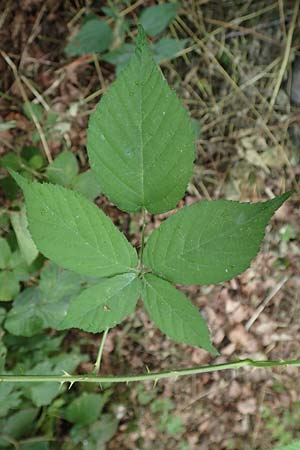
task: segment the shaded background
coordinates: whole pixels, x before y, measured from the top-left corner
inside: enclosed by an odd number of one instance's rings
[[[24,0],[2,2],[0,20],[1,76],[0,99],[0,172],[0,218],[1,234],[15,251],[18,246],[8,215],[20,204],[20,195],[8,180],[6,168],[14,165],[38,178],[49,177],[47,155],[54,159],[63,151],[73,152],[81,172],[89,168],[85,147],[88,118],[96,104],[130,56],[139,20],[144,16],[156,57],[166,77],[192,115],[197,141],[197,157],[193,177],[181,206],[203,199],[264,200],[299,185],[300,173],[300,34],[299,1],[274,0],[220,1],[184,1],[156,16],[145,19],[145,10],[157,3],[150,1],[52,1]],[[0,448],[30,450],[65,449],[173,449],[177,450],[268,449],[300,438],[300,390],[299,369],[250,369],[237,372],[231,371],[173,380],[113,387],[77,386],[66,392],[39,385],[31,389],[20,386],[0,391]],[[137,312],[109,333],[104,353],[101,370],[103,374],[135,373],[196,365],[223,362],[240,358],[267,359],[300,359],[299,197],[295,195],[276,214],[269,227],[260,253],[247,271],[232,281],[214,286],[184,288],[184,290],[200,309],[211,327],[213,341],[221,355],[215,359],[203,350],[174,343],[159,332],[139,304]],[[70,370],[84,373],[92,370],[101,336],[75,331],[59,333],[47,328],[46,333],[34,332],[31,337],[16,336],[4,327],[1,332],[3,355],[7,351],[6,370],[17,373],[61,371],[69,363]],[[121,212],[97,191],[97,187],[89,180],[95,192],[96,201],[135,245],[139,245],[140,216]],[[77,34],[87,20],[103,19],[111,28],[101,36],[101,48],[91,48]],[[40,257],[31,275],[20,278],[19,290],[38,285],[40,271],[45,262]],[[63,166],[63,180],[75,178],[71,160]],[[167,215],[148,217],[148,233]],[[11,307],[11,302],[0,303],[3,319]]]

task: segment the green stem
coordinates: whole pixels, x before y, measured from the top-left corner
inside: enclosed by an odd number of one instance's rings
[[[100,369],[101,361],[104,347],[106,339],[108,334],[109,328],[107,328],[104,332],[99,348],[94,370],[95,374],[98,374]]]
[[[139,258],[139,264],[140,268],[142,267],[143,249],[144,251],[145,232],[146,222],[145,209],[143,209],[142,212],[142,219],[141,236],[141,244]]]
[[[156,373],[148,373],[136,375],[105,376],[87,375],[70,375],[66,373],[62,376],[56,375],[0,375],[0,382],[26,382],[56,382],[63,383],[67,382],[72,384],[77,382],[98,383],[106,383],[104,382],[116,383],[152,380],[157,381],[161,379],[175,377],[190,375],[194,375],[231,369],[235,370],[240,368],[247,367],[261,368],[278,367],[282,366],[287,367],[293,366],[296,367],[300,367],[300,360],[288,360],[266,361],[259,361],[248,359],[227,363],[190,368]]]

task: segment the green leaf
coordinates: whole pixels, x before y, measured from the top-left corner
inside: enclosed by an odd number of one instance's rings
[[[136,278],[136,274],[132,273],[128,273],[105,280],[85,290],[78,297],[71,301],[66,317],[60,325],[58,329],[73,328],[79,328],[90,332],[97,333],[103,331],[107,328],[111,328],[122,321],[125,317],[133,312],[140,293],[140,280]]]
[[[122,46],[109,52],[102,56],[102,60],[114,65],[118,65],[119,67],[123,67],[128,63],[130,59],[134,54],[135,47],[133,44],[125,43]]]
[[[9,245],[5,239],[0,236],[0,269],[4,269],[4,268],[8,267],[11,256],[11,251]]]
[[[285,445],[278,447],[277,447],[272,450],[299,450],[300,448],[300,441],[295,441],[287,445]]]
[[[21,392],[13,392],[14,386],[14,384],[10,383],[1,383],[0,386],[0,417],[5,417],[10,409],[17,409],[21,402],[20,395],[21,397]],[[3,373],[3,368],[2,368],[0,373]]]
[[[28,226],[25,208],[23,206],[19,212],[11,212],[10,215],[12,225],[15,232],[20,250],[23,257],[27,264],[27,265],[31,265],[38,255],[38,251],[32,239],[28,230]]]
[[[172,209],[182,197],[192,172],[195,149],[194,144],[194,135],[188,115],[174,92],[170,90],[159,68],[155,64],[146,37],[140,27],[136,52],[128,66],[122,71],[119,77],[102,98],[96,110],[91,116],[89,125],[87,146],[92,170],[94,170],[103,192],[121,209],[130,212],[138,211],[143,207],[152,213],[159,213]]]
[[[44,110],[42,106],[40,104],[36,104],[31,102],[25,102],[23,105],[23,110],[26,116],[29,120],[33,121],[33,119],[32,112],[40,123],[42,123],[43,119],[43,114]]]
[[[3,209],[2,211],[0,208],[0,228],[4,231],[8,231],[10,227],[9,216],[6,210]],[[15,185],[16,183],[10,178],[8,178],[12,180]],[[0,253],[1,255],[1,251]]]
[[[104,405],[106,401],[105,396],[99,394],[89,393],[84,392],[84,393],[70,403],[66,409],[65,419],[72,423],[82,426],[86,426],[93,423],[97,420]]]
[[[22,151],[21,155],[25,158],[27,163],[32,169],[37,170],[41,169],[45,164],[46,162],[45,158],[41,153],[39,149],[34,147],[25,147]]]
[[[58,121],[60,117],[59,113],[49,110],[51,111],[48,111],[46,119],[46,125],[50,126],[54,126]]]
[[[188,41],[188,39],[176,40],[178,39],[173,39],[165,37],[165,38],[160,39],[157,43],[154,44],[154,58],[157,63],[159,63],[162,61],[171,59],[175,57],[177,53],[183,49]]]
[[[144,9],[140,17],[140,22],[149,36],[154,36],[158,34],[164,30],[168,25],[177,15],[178,4],[174,3],[163,3],[165,4],[155,5],[148,8]]]
[[[40,269],[43,263],[44,259],[42,255],[39,255],[29,267],[24,259],[24,258],[19,249],[16,249],[12,255],[9,265],[9,267],[12,271],[18,280],[19,281],[28,281],[32,275]]]
[[[79,194],[59,186],[49,184],[29,183],[17,174],[12,172],[13,176],[24,191],[29,229],[37,248],[47,257],[63,267],[82,274],[98,277],[104,277],[126,272],[137,265],[137,255],[135,250],[107,216],[95,205]]]
[[[0,301],[11,301],[18,293],[20,289],[18,279],[14,273],[10,271],[5,270],[5,271],[0,272]]]
[[[49,450],[49,443],[46,441],[42,441],[44,442],[38,441],[40,442],[32,442],[24,443],[20,445],[19,450]]]
[[[0,374],[3,373],[5,366],[6,357],[7,353],[7,349],[1,339],[0,341]],[[2,333],[2,331],[0,328],[0,333]],[[1,405],[0,407],[1,409]]]
[[[100,419],[94,422],[88,426],[82,426],[79,424],[74,425],[70,432],[69,437],[71,441],[70,446],[63,450],[72,450],[76,447],[82,442],[84,442],[85,450],[105,450],[106,448],[105,443],[110,441],[111,438],[116,434],[118,427],[118,421],[113,414],[105,414],[101,413]]]
[[[71,56],[102,52],[108,48],[112,40],[112,33],[111,29],[107,24],[107,23],[98,19],[90,19],[83,25],[78,33],[71,41],[67,46],[65,50],[67,54]]]
[[[67,311],[70,300],[79,294],[83,288],[84,278],[75,273],[64,270],[52,263],[42,269],[40,284],[35,287],[30,287],[22,291],[16,298],[11,309],[7,315],[5,327],[11,334],[18,336],[24,336],[29,337],[41,332],[45,328],[56,328],[65,316]]]
[[[116,433],[118,428],[118,420],[111,414],[101,414],[100,420],[94,423],[90,428],[88,434],[88,439],[91,445],[90,450],[94,448],[99,449],[105,449],[104,445],[111,440]]]
[[[60,388],[60,384],[56,382],[50,383],[33,383],[26,387],[29,393],[31,399],[34,405],[38,407],[45,406],[51,403],[54,398],[58,395]],[[26,372],[27,375],[46,375],[52,373],[53,366],[50,361],[45,361],[38,364],[32,369]]]
[[[10,168],[14,170],[19,170],[22,163],[22,160],[18,154],[11,152],[10,152],[1,157],[1,167],[6,169]]]
[[[48,322],[47,312],[45,318],[43,300],[38,289],[30,287],[26,289],[17,296],[13,307],[9,312],[5,323],[5,327],[11,334],[29,337],[42,331],[46,322]],[[61,312],[55,303],[52,308],[53,309],[52,313],[54,316],[58,313],[58,317],[62,317]]]
[[[182,419],[175,415],[169,414],[162,417],[159,424],[159,429],[162,433],[166,433],[172,436],[177,436],[175,435],[182,434],[185,430],[185,428]]]
[[[142,299],[151,318],[162,332],[176,341],[201,347],[214,355],[218,354],[211,342],[209,330],[205,321],[197,308],[187,299],[185,295],[178,290],[168,282],[150,274],[146,274],[144,280],[143,286]]]
[[[70,373],[76,368],[80,361],[80,358],[76,355],[60,354],[62,362],[56,363],[55,357],[39,363],[32,369],[26,372],[26,375],[46,375],[51,373],[53,375],[61,375],[63,371]],[[26,386],[25,388],[34,405],[39,407],[49,405],[55,397],[59,395],[62,391],[60,383],[56,382],[45,383],[41,382],[36,382]]]
[[[13,438],[16,440],[20,438],[25,435],[28,435],[34,427],[35,423],[35,419],[38,413],[38,409],[29,408],[21,410],[15,413],[9,417],[4,426],[1,430],[1,434],[7,437]]]
[[[224,200],[210,201],[203,201],[183,208],[163,222],[161,226],[153,232],[148,241],[144,254],[143,263],[157,274],[175,283],[188,284],[210,284],[231,279],[246,270],[257,253],[264,236],[265,227],[273,214],[292,193],[288,192],[267,202],[249,203],[242,203]]]
[[[66,187],[70,185],[78,173],[78,165],[77,160],[75,156],[72,152],[68,151],[63,151],[65,152],[60,153],[58,157],[48,166],[46,171],[48,178],[51,183],[58,184]]]
[[[2,324],[5,318],[6,314],[6,309],[1,307],[0,308],[0,325]]]
[[[98,182],[95,177],[94,173],[90,170],[87,170],[76,177],[72,184],[72,189],[78,192],[83,195],[90,200],[93,200],[100,194],[101,190],[100,186]]]
[[[10,200],[15,200],[19,191],[19,189],[17,185],[14,180],[10,177],[3,177],[5,178],[0,178],[0,188],[3,192],[6,197]]]

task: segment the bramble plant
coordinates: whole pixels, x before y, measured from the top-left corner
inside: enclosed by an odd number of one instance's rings
[[[172,210],[183,196],[192,171],[195,155],[194,132],[187,112],[162,75],[154,60],[142,27],[140,27],[135,54],[100,102],[91,117],[88,130],[87,148],[92,171],[104,194],[122,210],[131,213],[142,212],[143,221],[139,254],[112,222],[98,207],[81,194],[61,186],[45,183],[31,182],[12,170],[10,172],[24,192],[30,233],[39,251],[58,265],[84,276],[97,277],[96,281],[71,300],[63,320],[56,325],[56,329],[78,328],[93,333],[106,332],[134,311],[138,299],[141,298],[151,318],[162,332],[176,341],[201,347],[214,355],[219,354],[212,344],[208,327],[200,312],[172,283],[191,284],[211,284],[229,280],[246,270],[257,253],[264,235],[265,228],[272,215],[292,193],[287,192],[271,200],[252,204],[225,200],[203,201],[182,208],[170,216],[150,236],[145,246],[145,210],[154,215]],[[245,360],[233,363],[159,374],[114,377],[115,382],[150,378],[157,379],[172,375],[225,369],[249,365],[260,366],[291,364],[300,365],[295,361],[270,362]],[[66,374],[65,381],[99,381],[100,377],[73,377]],[[62,377],[44,377],[44,381],[61,381]],[[101,345],[96,366],[99,370],[103,345]],[[27,381],[37,380],[32,375]],[[111,377],[102,377],[103,382]]]

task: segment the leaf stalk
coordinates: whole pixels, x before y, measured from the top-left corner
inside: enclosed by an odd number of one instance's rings
[[[145,243],[145,236],[146,220],[146,216],[145,209],[143,209],[142,212],[142,217],[141,236],[141,244],[139,256],[139,267],[142,268],[142,262],[143,254]]]
[[[101,341],[98,352],[97,358],[95,364],[95,368],[94,370],[95,374],[98,374],[100,370],[101,361],[105,343],[109,330],[109,328],[107,328],[104,332]]]

